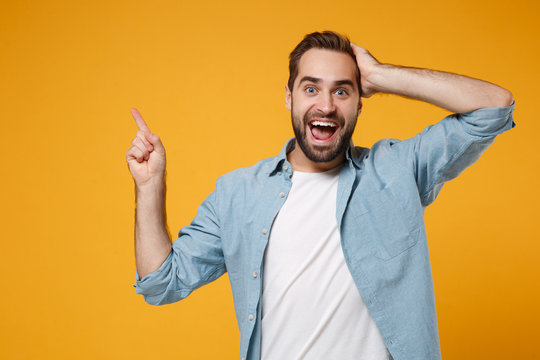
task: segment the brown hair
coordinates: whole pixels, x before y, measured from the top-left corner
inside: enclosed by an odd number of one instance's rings
[[[356,63],[356,58],[350,44],[350,40],[345,36],[339,34],[332,31],[325,31],[321,33],[317,32],[307,34],[301,42],[294,49],[289,56],[289,74],[288,87],[292,92],[293,88],[294,82],[298,74],[298,64],[303,54],[307,51],[313,48],[325,49],[332,50],[349,54]],[[357,67],[357,80],[358,90],[361,96],[360,76],[360,72]]]

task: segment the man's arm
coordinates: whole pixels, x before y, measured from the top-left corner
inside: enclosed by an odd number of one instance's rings
[[[387,154],[394,158],[396,162],[413,172],[423,207],[434,201],[444,183],[458,176],[462,171],[475,162],[492,143],[497,135],[512,128],[514,124],[512,116],[513,108],[513,98],[510,92],[496,85],[483,81],[449,73],[381,64],[364,49],[353,45],[361,75],[362,96],[369,97],[378,92],[395,94],[429,102],[454,112],[441,121],[425,128],[422,132],[411,138],[402,141],[394,139],[385,139],[374,145],[372,150],[380,155]]]
[[[482,108],[506,107],[513,103],[513,97],[511,92],[492,83],[455,74],[431,70],[397,66],[379,63],[367,50],[351,43],[360,70],[362,93],[365,98],[379,92],[399,95],[428,102],[456,113],[463,113]]]
[[[138,294],[142,294],[148,304],[161,305],[178,301],[186,297],[195,289],[216,279],[227,271],[221,244],[221,231],[217,211],[217,190],[210,194],[200,207],[195,218],[190,225],[183,227],[172,245],[166,226],[165,199],[165,150],[158,136],[151,133],[143,119],[136,110],[131,110],[139,130],[126,155],[130,170],[135,182],[137,206],[135,224],[135,249],[137,272],[135,288]]]
[[[152,133],[137,110],[133,109],[132,114],[139,129],[136,136],[126,154],[126,158],[131,173],[135,182],[136,194],[135,239],[135,247],[136,265],[140,279],[159,268],[171,251],[171,241],[166,228],[165,201],[165,150],[158,136]]]

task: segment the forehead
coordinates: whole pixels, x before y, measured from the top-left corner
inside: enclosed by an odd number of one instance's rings
[[[304,53],[300,59],[298,67],[298,74],[297,79],[300,79],[305,76],[308,76],[322,79],[325,82],[331,82],[348,79],[354,82],[356,81],[356,76],[357,66],[354,60],[349,54],[332,50],[313,48]]]

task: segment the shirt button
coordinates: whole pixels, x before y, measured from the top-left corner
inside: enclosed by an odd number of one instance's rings
[[[253,316],[251,313],[248,318],[251,322],[252,321],[254,317]]]
[[[265,227],[262,231],[262,234],[266,235],[268,231]]]
[[[279,194],[280,198],[284,198],[285,196],[284,192],[282,192]]]
[[[284,170],[287,170],[288,169],[288,165],[286,164],[284,164],[283,167]]]
[[[252,276],[253,274],[253,278],[257,278],[258,273],[257,272],[253,272]]]
[[[277,175],[280,176],[281,176],[281,172],[277,172]]]

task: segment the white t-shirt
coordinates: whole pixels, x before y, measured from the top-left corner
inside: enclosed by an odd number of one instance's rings
[[[262,303],[262,360],[300,359],[381,360],[391,359],[382,338],[363,301],[348,269],[343,255],[336,217],[336,202],[338,178],[340,167],[323,173],[304,173],[295,171],[292,178],[292,186],[285,203],[278,214],[272,227],[264,259],[264,267]]]

